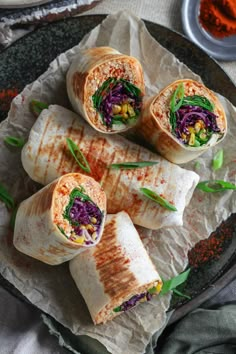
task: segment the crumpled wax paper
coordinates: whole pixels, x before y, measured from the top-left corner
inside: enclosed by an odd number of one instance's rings
[[[29,179],[22,168],[19,149],[9,147],[2,142],[6,135],[27,137],[35,119],[29,111],[29,103],[31,99],[38,99],[45,102],[70,107],[66,91],[65,76],[71,62],[81,47],[104,46],[111,46],[123,53],[132,55],[140,60],[144,70],[148,97],[176,79],[187,78],[201,80],[198,76],[192,72],[172,54],[156,42],[149,34],[143,22],[127,11],[123,11],[109,16],[83,39],[79,45],[62,54],[50,64],[48,71],[27,87],[14,99],[7,119],[1,124],[0,139],[0,155],[1,183],[6,186],[16,201],[19,202],[33,193],[41,187]],[[160,297],[156,297],[150,302],[141,304],[127,313],[121,315],[104,325],[94,326],[84,301],[70,276],[67,263],[59,266],[49,266],[20,253],[12,246],[12,233],[8,227],[10,215],[3,203],[0,204],[0,270],[2,275],[19,290],[29,301],[54,318],[77,335],[87,335],[98,340],[112,353],[120,354],[125,353],[134,354],[143,353],[153,334],[165,325],[166,314],[170,301],[170,294]],[[218,224],[236,210],[235,192],[213,193],[209,194],[196,190],[185,212],[183,227],[153,231],[138,227],[144,243],[162,278],[169,278],[184,270],[187,263],[187,253],[197,241],[208,237]],[[236,133],[236,110],[225,98],[219,97],[226,111],[228,122],[228,133],[224,141],[197,159],[201,168],[195,169],[195,161],[185,164],[184,167],[198,172],[202,180],[217,178],[235,183],[236,161],[235,139]],[[211,167],[212,159],[219,148],[224,148],[224,167],[214,173]]]

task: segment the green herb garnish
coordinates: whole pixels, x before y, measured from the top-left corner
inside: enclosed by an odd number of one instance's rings
[[[95,108],[98,110],[103,99],[111,88],[111,86],[112,88],[117,80],[114,78],[109,78],[99,87],[92,97],[92,99],[94,107]]]
[[[170,102],[170,122],[172,129],[173,133],[175,131],[176,127],[176,117],[175,112],[181,107],[184,97],[184,87],[183,83],[180,83],[177,87],[172,96]]]
[[[183,83],[180,83],[175,90],[170,102],[171,110],[172,112],[176,112],[181,106],[184,98],[184,87]]]
[[[15,206],[11,214],[10,221],[10,227],[13,231],[14,230],[16,217],[17,212],[18,208],[18,205],[16,208]]]
[[[188,105],[192,106],[196,106],[201,107],[207,110],[212,112],[214,110],[214,106],[207,98],[203,96],[194,95],[192,96],[188,96],[184,97],[183,101],[182,102],[182,106]]]
[[[218,151],[213,158],[212,165],[213,170],[217,170],[221,168],[223,164],[224,154],[223,149],[222,149],[218,150]]]
[[[148,166],[152,166],[157,164],[160,162],[152,161],[141,161],[139,162],[131,162],[115,163],[108,166],[108,168],[113,169],[129,169],[142,168]]]
[[[2,200],[9,209],[14,209],[15,204],[13,199],[3,185],[0,184],[0,200]]]
[[[196,170],[200,168],[201,166],[200,162],[198,161],[196,161],[194,167]]]
[[[91,170],[89,165],[85,157],[82,152],[79,148],[74,141],[69,138],[66,138],[67,144],[68,147],[72,155],[76,161],[77,163],[85,172],[90,173],[91,173]]]
[[[153,287],[149,289],[148,290],[149,293],[151,294],[155,294],[157,291],[157,289],[155,285],[154,287]]]
[[[140,190],[145,196],[159,204],[165,208],[172,211],[177,211],[176,207],[172,204],[167,201],[167,200],[151,190],[146,188],[140,188]]]
[[[11,136],[7,136],[4,140],[5,143],[11,146],[18,147],[20,148],[24,146],[25,142],[26,141],[22,138],[19,138]]]
[[[163,295],[167,293],[172,290],[173,290],[178,286],[186,281],[188,277],[190,272],[190,267],[188,270],[166,281],[163,280],[163,285],[160,294]]]
[[[40,115],[43,110],[48,108],[50,106],[47,104],[36,100],[32,100],[30,103],[30,109],[32,113],[33,113],[36,118]]]
[[[58,228],[62,234],[68,238],[69,238],[66,234],[65,232],[61,226],[57,225]]]
[[[185,294],[184,294],[181,292],[175,289],[173,289],[173,293],[174,293],[178,296],[186,298],[190,300],[191,300],[191,297]]]
[[[130,82],[121,78],[120,80],[116,80],[122,82],[124,86],[127,90],[128,91],[132,93],[133,95],[137,96],[141,95],[141,91],[138,87],[134,85]]]
[[[227,190],[236,190],[236,185],[222,180],[206,180],[208,181],[203,181],[199,183],[197,183],[199,184],[195,187],[205,192],[219,192]]]
[[[120,312],[121,310],[121,306],[117,306],[119,307],[114,308],[113,311],[116,312]]]

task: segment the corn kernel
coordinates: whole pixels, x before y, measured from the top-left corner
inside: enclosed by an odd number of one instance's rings
[[[162,285],[162,282],[159,282],[156,287],[157,293],[159,293],[161,291],[163,283]]]
[[[194,133],[195,133],[195,129],[194,128],[190,126],[189,128],[188,126],[188,130],[191,134]]]
[[[91,219],[90,219],[93,224],[96,224],[97,223],[97,219],[95,217],[91,217]]]
[[[123,103],[125,104],[122,104],[121,109],[122,116],[123,115],[126,113],[127,113],[128,107],[127,103]]]
[[[112,108],[112,113],[115,115],[121,112],[121,106],[117,105],[113,105]]]
[[[192,146],[195,144],[195,134],[193,133],[191,133],[190,138],[188,143],[191,147]]]
[[[202,125],[200,121],[197,121],[194,126],[195,132],[197,133],[201,130],[202,126]]]
[[[85,237],[81,236],[82,237],[78,237],[73,241],[80,244],[84,243]]]
[[[135,116],[135,112],[133,108],[129,103],[127,108],[128,112],[128,113],[130,117],[134,117]]]

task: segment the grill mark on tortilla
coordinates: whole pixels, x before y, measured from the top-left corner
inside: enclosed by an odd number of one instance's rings
[[[54,152],[55,144],[51,144],[51,149],[49,144],[48,146],[49,150],[48,157],[46,164],[46,166],[43,177],[44,183],[46,182],[48,173],[48,169],[51,162],[51,158],[55,155]],[[61,126],[59,123],[57,126],[56,133],[55,135],[57,136],[57,133]]]
[[[84,97],[84,91],[86,83],[87,78],[89,74],[86,72],[75,72],[72,77],[72,83],[73,91],[76,97],[81,100],[81,101],[84,105],[85,98]]]
[[[51,118],[51,114],[50,113],[47,119],[47,121],[44,127],[43,133],[40,136],[40,140],[37,155],[36,153],[34,164],[34,169],[33,174],[36,174],[37,176],[37,165],[40,154],[41,156],[42,146],[44,141],[44,137],[46,134],[51,121],[53,120],[49,118]]]
[[[60,171],[66,171],[66,173],[67,173],[71,172],[68,165],[68,158],[67,154],[68,146],[67,148],[66,138],[69,137],[70,137],[73,126],[76,120],[76,118],[75,117],[72,121],[71,126],[68,128],[64,137],[64,141],[62,143],[62,149],[60,161],[57,168],[58,175],[61,175]],[[72,157],[71,158],[72,160]]]
[[[94,159],[95,160],[92,165],[90,165],[92,172],[92,176],[96,181],[100,182],[103,177],[104,179],[104,175],[108,172],[107,165],[104,160],[106,160],[105,154],[107,149],[109,145],[106,140],[105,138],[97,137],[93,139],[92,143],[90,146],[96,145],[97,147],[96,151],[97,155],[95,154],[94,156],[92,149],[89,150],[87,156],[88,161],[91,151]],[[108,161],[110,158],[109,154],[106,154],[107,158]]]
[[[126,187],[128,192],[129,191],[132,189],[130,187],[135,176],[139,173],[138,169],[133,169],[129,170],[121,170],[121,175],[125,173],[128,174],[130,173],[131,177],[129,180],[129,185]],[[128,157],[128,160],[137,161],[139,160],[139,158],[141,151],[141,147],[138,147],[137,145],[137,150],[133,151],[131,148],[131,156],[133,156],[129,159]],[[131,214],[133,218],[134,214],[139,211],[139,207],[137,210],[134,209],[136,205],[132,200],[132,204],[133,205],[129,206],[128,212],[130,216]],[[121,204],[120,209],[123,210],[126,208],[125,203],[127,203],[126,199],[123,197],[121,200]],[[134,156],[134,152],[137,153],[137,156]],[[130,149],[130,146],[129,146],[127,155]]]
[[[142,213],[142,214],[146,213],[147,208],[148,208],[149,203],[148,199],[145,204],[144,202],[142,205],[143,206]],[[144,186],[147,175],[147,173],[146,171],[145,176],[142,180],[141,183],[141,187],[143,187]],[[153,167],[146,167],[145,170],[148,171]],[[152,154],[151,153],[150,151],[149,154],[150,158]],[[150,173],[148,174],[149,176],[150,174]],[[157,174],[158,176],[158,173]]]
[[[158,171],[154,177],[154,181],[153,185],[158,187],[161,184],[159,180],[163,178],[163,170],[164,170],[162,166],[163,163],[165,163],[164,160],[161,160],[158,165]],[[152,200],[148,201],[148,197],[147,199],[147,202],[151,202],[150,201],[152,202],[153,208],[152,206],[152,211],[153,211],[155,216],[158,217],[159,215],[160,214],[166,212],[166,211],[161,205],[157,205],[159,204],[151,201]],[[166,186],[165,190],[158,194],[162,194],[165,199],[166,197],[166,191],[167,187]],[[165,180],[169,180],[170,173],[168,177],[169,178],[165,177]],[[172,168],[172,164],[168,167],[171,169]],[[168,186],[169,188],[169,185]]]
[[[123,292],[130,291],[130,287],[134,288],[138,286],[138,283],[135,277],[129,270],[127,264],[129,263],[129,259],[124,253],[117,240],[116,232],[117,232],[115,219],[113,219],[105,225],[102,241],[96,247],[94,254],[94,259],[96,264],[96,268],[99,274],[100,280],[104,287],[104,292],[108,294],[111,297],[115,295],[118,296],[123,296]],[[113,248],[113,252],[109,251],[104,260],[104,252],[108,251],[109,249]],[[117,274],[116,278],[109,276],[112,274]],[[117,260],[114,262],[113,260]]]
[[[27,203],[28,207],[25,208],[24,212],[25,216],[29,216],[28,217],[36,215],[40,215],[44,213],[50,209],[52,204],[53,193],[57,183],[57,181],[55,181],[49,185],[43,190],[38,192],[38,193],[33,196],[33,202],[31,203]]]
[[[115,182],[113,177],[113,185],[111,190],[110,193],[111,197],[115,192],[116,194],[116,190],[119,189],[119,185],[122,173],[122,170],[118,170],[118,175],[116,179],[116,181]],[[129,151],[130,146],[127,144],[124,154],[122,156],[122,152],[120,150],[120,155],[121,161],[126,161],[126,157]],[[112,213],[116,213],[117,212],[122,210],[118,207],[117,209],[117,199],[115,205],[114,200],[112,204]],[[124,198],[125,200],[125,196],[123,195],[121,195],[120,198]],[[111,211],[107,211],[110,213]]]
[[[93,145],[96,145],[97,141],[97,139],[96,138],[92,138],[90,141],[90,143],[87,152],[87,160],[91,169],[92,174],[91,172],[92,177],[96,179],[94,180],[98,180],[94,177],[96,177],[96,160],[95,156],[93,152]]]
[[[69,128],[67,131],[67,134],[70,139],[74,141],[79,148],[82,146],[82,149],[81,149],[86,158],[87,158],[83,145],[84,141],[83,142],[84,134],[84,126],[81,125],[79,129],[73,127],[74,123],[78,123],[77,122],[76,118],[73,122],[72,126],[71,124],[72,129]],[[71,156],[72,157],[71,161],[72,161],[71,171],[80,173],[87,174],[85,171],[83,171],[74,158]],[[65,160],[65,164],[67,161],[68,160]],[[76,125],[77,127],[77,124]]]

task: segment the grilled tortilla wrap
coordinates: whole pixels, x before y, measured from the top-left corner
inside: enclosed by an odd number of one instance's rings
[[[81,52],[72,63],[67,75],[67,89],[69,98],[74,109],[77,112],[95,129],[104,133],[113,133],[125,131],[137,123],[140,115],[143,94],[145,90],[143,72],[140,62],[136,58],[122,54],[113,48],[107,47],[97,47],[79,51]]]
[[[106,196],[100,185],[93,178],[77,173],[71,173],[65,175],[54,181],[20,204],[19,208],[17,212],[14,233],[14,245],[20,251],[43,262],[53,265],[62,263],[71,259],[76,255],[88,248],[95,246],[100,240],[103,230],[106,211]]]
[[[41,113],[31,130],[29,139],[22,150],[22,163],[29,176],[34,180],[42,184],[48,184],[56,178],[68,172],[83,172],[71,154],[67,146],[66,138],[70,138],[77,144],[89,163],[91,171],[91,177],[100,182],[106,194],[108,203],[107,208],[108,213],[114,214],[122,210],[126,210],[134,223],[152,229],[182,225],[183,214],[185,207],[189,202],[199,177],[196,173],[181,168],[167,161],[156,154],[117,135],[106,135],[98,133],[74,113],[62,107],[53,105]],[[150,189],[162,196],[178,208],[175,212],[168,210],[149,199],[139,191],[143,187]],[[111,169],[107,167],[111,164],[132,161],[157,161],[158,164],[142,168],[126,170],[122,169]]]
[[[106,221],[103,236],[101,242],[95,247],[85,251],[71,260],[69,265],[71,274],[88,307],[92,318],[95,324],[103,323],[132,308],[140,302],[151,300],[153,294],[158,294],[162,286],[162,281],[149,256],[128,214],[123,211],[115,215],[108,215]]]
[[[144,103],[144,107],[141,118],[138,124],[135,128],[136,132],[140,135],[150,144],[163,156],[170,161],[174,163],[185,163],[192,160],[203,153],[211,147],[222,141],[226,134],[227,128],[227,122],[224,110],[219,100],[214,93],[199,82],[188,79],[175,81],[155,96],[150,98]],[[178,108],[177,104],[180,102],[180,98],[181,84],[183,84],[183,92],[184,100],[182,105],[175,112],[173,117],[172,107]],[[173,98],[176,92],[176,99]],[[198,105],[203,103],[203,107]],[[207,99],[210,103],[206,104]]]

